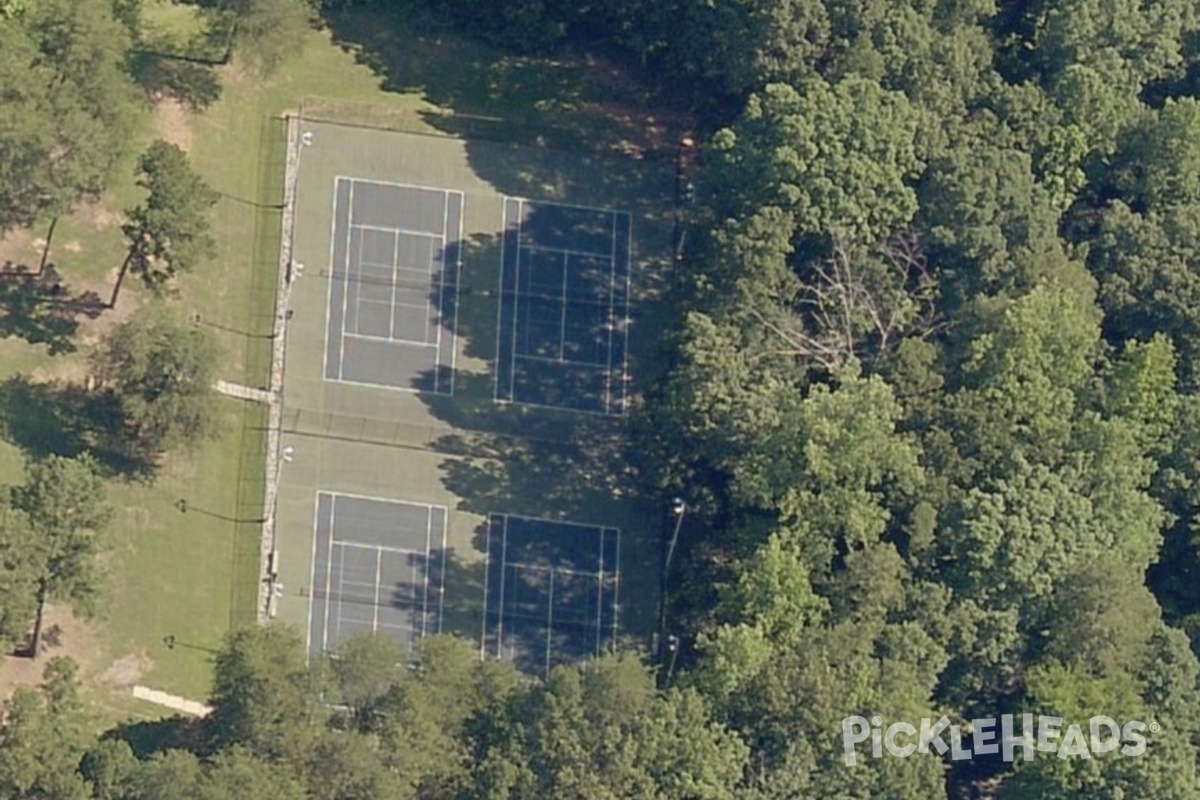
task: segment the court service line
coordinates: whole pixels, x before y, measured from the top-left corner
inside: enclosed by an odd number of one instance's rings
[[[354,332],[345,334],[346,338],[350,338],[391,344],[404,345],[423,348],[435,348],[436,344],[392,337],[384,337]]]
[[[350,243],[352,239],[351,232],[353,228],[353,203],[354,181],[352,178],[348,198],[346,244],[346,258],[343,267],[343,314],[341,322],[341,338],[339,342],[339,361],[338,380],[342,379],[344,371],[346,320],[349,280]]]
[[[384,226],[380,226],[364,224],[352,224],[352,227],[361,230],[368,230],[396,234],[401,234],[432,239],[437,239],[440,235],[435,232],[423,231],[412,229]]]
[[[420,552],[413,549],[382,545],[346,540],[334,540],[334,544],[342,547],[351,548],[362,550],[380,551],[402,555],[410,556],[418,554]]]
[[[529,245],[525,249],[532,252],[539,252],[562,253],[566,257],[575,256],[598,259],[605,261],[611,261],[612,257],[611,253],[607,254],[589,251],[577,250],[568,248],[548,247],[537,245]]]

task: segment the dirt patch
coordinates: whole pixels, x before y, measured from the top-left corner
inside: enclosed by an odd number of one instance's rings
[[[64,656],[72,658],[79,666],[80,679],[85,682],[106,666],[105,654],[96,627],[92,624],[76,618],[68,608],[55,606],[47,609],[44,620],[44,633],[42,650],[37,659],[9,655],[0,659],[0,699],[7,700],[18,686],[36,686],[41,682],[46,665],[53,657]]]
[[[35,270],[40,262],[45,240],[36,238],[27,230],[14,230],[0,238],[0,267],[11,270],[20,265]]]
[[[169,98],[163,98],[157,102],[155,112],[156,133],[160,138],[179,147],[185,151],[190,150],[194,137],[189,111],[180,101]]]
[[[63,244],[62,247],[66,252],[75,253],[79,253],[83,250],[81,243],[77,241],[70,241]]]
[[[129,654],[112,662],[106,670],[99,676],[99,680],[104,683],[119,687],[128,687],[134,685],[143,675],[148,673],[153,667],[153,663],[145,651]]]

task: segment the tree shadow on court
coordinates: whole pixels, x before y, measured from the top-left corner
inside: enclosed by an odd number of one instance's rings
[[[114,398],[107,392],[90,391],[86,386],[68,381],[48,382],[35,381],[24,375],[15,375],[0,383],[0,437],[34,457],[57,455],[71,457],[86,453],[94,458],[106,475],[144,481],[152,478],[158,467],[153,455],[132,450],[124,431],[124,419]]]

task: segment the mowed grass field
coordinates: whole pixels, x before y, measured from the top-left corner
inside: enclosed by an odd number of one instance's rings
[[[222,196],[213,215],[219,252],[211,262],[179,281],[175,302],[180,312],[213,329],[228,353],[221,378],[260,387],[268,381],[278,246],[283,164],[281,115],[319,97],[418,120],[426,110],[453,108],[463,120],[477,118],[523,131],[540,121],[561,136],[609,142],[615,150],[651,146],[670,137],[671,122],[644,109],[647,99],[627,77],[607,66],[586,60],[545,62],[510,58],[444,33],[422,29],[406,34],[368,15],[344,16],[309,34],[304,50],[269,77],[258,76],[235,64],[218,69],[223,89],[218,101],[198,113],[172,101],[160,101],[139,121],[136,145],[103,199],[57,221],[47,255],[73,292],[92,291],[107,299],[126,249],[120,228],[123,210],[141,200],[132,175],[137,154],[154,138],[165,138],[187,149],[194,166]],[[105,617],[84,627],[65,625],[61,643],[46,652],[75,655],[104,720],[170,713],[127,698],[130,684],[138,683],[193,698],[205,698],[210,684],[212,651],[231,628],[255,620],[266,411],[231,399],[221,399],[222,436],[191,454],[170,456],[152,483],[112,481],[109,492],[118,514],[111,530],[110,599]],[[117,309],[82,321],[72,338],[76,351],[51,355],[44,344],[32,344],[13,334],[0,340],[0,381],[19,374],[39,381],[82,380],[88,350],[114,322],[127,317],[145,299],[135,281],[127,280]],[[187,38],[197,27],[190,8],[159,0],[146,5],[147,38]],[[3,242],[3,258],[37,266],[48,230],[17,231]],[[0,444],[0,483],[19,483],[25,455],[10,434]],[[28,664],[14,664],[0,689],[31,676]]]

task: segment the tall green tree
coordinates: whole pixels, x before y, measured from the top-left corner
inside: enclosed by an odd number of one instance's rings
[[[67,601],[76,613],[90,615],[96,613],[104,581],[99,562],[106,528],[112,518],[112,510],[106,499],[106,489],[93,460],[87,456],[73,458],[51,455],[44,458],[31,460],[26,469],[25,484],[13,490],[12,504],[27,516],[38,554],[37,565],[33,574],[36,584],[36,613],[30,649],[35,658],[40,650],[43,614],[48,600]]]
[[[37,688],[19,687],[3,707],[3,722],[0,726],[0,793],[14,800],[91,800],[91,793],[77,769],[91,735],[85,721],[82,702],[78,694],[77,667],[70,659],[54,658],[46,666],[42,684]]]
[[[120,411],[130,450],[137,455],[156,455],[167,449],[193,446],[216,433],[216,396],[214,388],[220,354],[219,345],[208,331],[181,320],[165,305],[153,304],[113,329],[93,356],[93,370],[101,389],[111,392]]]
[[[178,274],[188,272],[215,254],[216,244],[210,232],[210,213],[219,196],[190,168],[185,152],[173,144],[157,139],[142,156],[137,165],[138,184],[149,192],[143,203],[127,211],[128,220],[122,227],[130,245],[127,260],[116,282],[109,306],[115,305],[126,269],[131,270],[154,294],[161,294]]]

